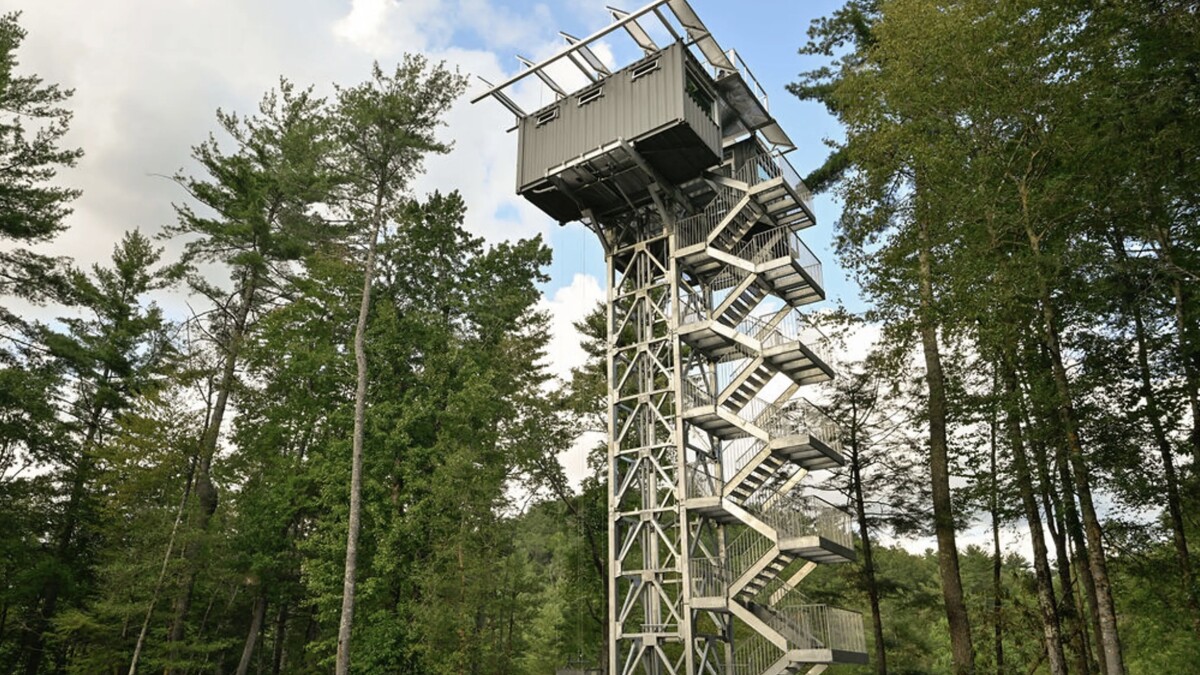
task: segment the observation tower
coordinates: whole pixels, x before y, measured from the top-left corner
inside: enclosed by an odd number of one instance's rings
[[[800,309],[825,298],[821,264],[799,236],[814,221],[810,194],[784,155],[795,145],[769,111],[766,93],[735,52],[722,49],[686,0],[658,0],[632,12],[609,8],[614,22],[584,39],[563,33],[567,46],[538,64],[521,57],[524,70],[473,99],[493,98],[515,115],[519,149],[516,190],[558,222],[581,221],[600,238],[607,260],[608,422],[608,672],[614,675],[757,675],[824,671],[830,664],[867,662],[862,615],[805,600],[800,583],[819,565],[854,561],[850,514],[803,490],[807,475],[843,464],[838,428],[801,395],[804,387],[833,379],[826,339]],[[642,57],[620,69],[603,62],[597,45],[614,36],[632,39]],[[556,96],[554,102],[529,113],[516,104],[514,90],[535,77]],[[587,84],[568,91],[550,73],[577,69]]]

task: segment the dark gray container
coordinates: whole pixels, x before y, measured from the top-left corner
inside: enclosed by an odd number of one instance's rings
[[[518,192],[561,223],[578,219],[585,208],[600,214],[616,209],[629,209],[629,202],[643,203],[649,198],[646,165],[661,179],[678,186],[721,162],[722,131],[715,120],[719,117],[717,88],[700,65],[681,43],[676,43],[519,120]]]

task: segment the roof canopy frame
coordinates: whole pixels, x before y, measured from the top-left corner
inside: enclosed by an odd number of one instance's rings
[[[566,48],[536,64],[529,64],[522,58],[523,71],[496,85],[489,85],[489,89],[470,100],[475,103],[508,89],[532,75],[538,74],[549,66],[566,58],[578,67],[586,63],[589,68],[583,72],[592,81],[611,74],[608,68],[597,60],[590,46],[622,28],[644,53],[658,48],[644,28],[638,23],[638,19],[653,14],[674,39],[684,39],[668,17],[672,17],[687,36],[686,46],[696,46],[704,57],[704,62],[718,72],[737,72],[737,67],[720,47],[686,0],[655,0],[649,4],[633,12],[627,12],[611,6],[606,8],[615,21],[584,38],[576,38],[565,33],[559,33],[569,42]],[[670,12],[663,12],[664,7]]]
[[[731,75],[740,76],[748,85],[751,95],[759,100],[763,109],[769,116],[769,95],[735,50],[724,51],[687,0],[654,0],[640,9],[629,12],[610,6],[606,8],[613,19],[612,23],[583,38],[560,32],[568,44],[564,49],[537,63],[518,56],[524,69],[496,86],[482,79],[488,89],[471,100],[473,104],[490,97],[495,98],[519,119],[530,115],[519,107],[507,93],[509,89],[533,75],[554,92],[557,101],[567,97],[566,89],[553,80],[547,71],[550,66],[564,61],[579,70],[587,80],[587,86],[611,75],[612,71],[597,56],[591,46],[613,33],[621,31],[647,55],[660,48],[638,20],[652,14],[671,37],[683,43],[686,48],[699,50],[693,56],[712,69],[712,77],[716,79]],[[790,149],[794,146],[781,129],[774,140],[759,134],[768,144],[780,148]],[[779,124],[772,123],[772,132]]]

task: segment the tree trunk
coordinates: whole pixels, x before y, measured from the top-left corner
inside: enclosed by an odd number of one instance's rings
[[[1171,251],[1172,243],[1170,233],[1164,228],[1159,226],[1154,228],[1154,235],[1158,248],[1159,256],[1170,273],[1173,299],[1173,312],[1179,361],[1184,377],[1184,384],[1192,416],[1192,427],[1189,436],[1192,451],[1194,471],[1200,471],[1200,373],[1198,369],[1196,349],[1188,319],[1188,309],[1191,298],[1189,293],[1190,289],[1184,282],[1177,270],[1177,264]]]
[[[272,658],[271,671],[272,675],[279,675],[284,665],[284,657],[286,645],[286,638],[289,615],[289,606],[286,600],[281,603],[275,622],[274,639]]]
[[[382,207],[383,193],[377,193],[372,231],[365,262],[363,287],[354,341],[357,376],[352,447],[352,466],[347,540],[342,603],[337,646],[336,675],[348,675],[350,664],[350,643],[353,621],[357,564],[357,549],[361,520],[361,502],[363,459],[363,442],[368,375],[365,347],[365,335],[371,300],[376,250],[383,219]]]
[[[974,655],[969,620],[964,601],[956,542],[955,527],[949,477],[949,464],[947,434],[947,419],[948,405],[934,313],[934,297],[932,285],[931,245],[927,224],[922,220],[919,224],[920,243],[919,260],[920,332],[926,369],[928,392],[928,420],[930,432],[930,468],[935,530],[938,546],[939,570],[951,641],[954,675],[974,673]]]
[[[865,512],[865,498],[862,484],[857,412],[852,406],[852,421],[850,433],[851,484],[855,510],[858,515],[859,534],[863,551],[863,572],[866,582],[871,614],[875,648],[875,672],[879,675],[887,675],[886,651],[880,603],[880,596],[873,556],[872,542]]]
[[[1073,488],[1075,483],[1065,443],[1059,442],[1056,448],[1056,463],[1059,470],[1063,493],[1063,499],[1069,543],[1073,546],[1074,552],[1073,558],[1075,567],[1082,583],[1088,618],[1091,626],[1092,642],[1095,648],[1094,654],[1101,673],[1108,672],[1105,652],[1102,647],[1103,637],[1095,582],[1082,524],[1075,501]]]
[[[999,493],[997,451],[997,422],[994,403],[988,432],[990,436],[990,466],[991,476],[990,513],[992,522],[993,554],[992,580],[993,584],[993,630],[995,669],[997,675],[1003,675],[1004,671],[1002,579],[1002,553],[1000,537]]]
[[[1200,377],[1197,373],[1197,368],[1194,355],[1190,354],[1193,348],[1189,339],[1186,315],[1186,290],[1180,278],[1174,278],[1172,284],[1175,303],[1175,315],[1178,344],[1185,377],[1185,384],[1193,421],[1190,436],[1193,458],[1193,465],[1200,472]]]
[[[164,583],[170,559],[173,553],[174,544],[187,504],[191,491],[194,474],[195,462],[191,461],[189,467],[184,492],[180,501],[154,589],[133,653],[127,675],[136,675],[140,657],[158,598]]]
[[[199,507],[197,528],[201,533],[206,530],[217,507],[218,493],[211,476],[211,467],[216,451],[224,418],[236,379],[236,369],[258,283],[259,270],[251,269],[241,291],[236,315],[226,344],[221,376],[217,384],[217,397],[200,442],[195,482],[195,490]],[[173,661],[177,653],[177,645],[183,639],[198,569],[200,548],[197,543],[191,543],[184,549],[185,574],[180,593],[175,602],[175,614],[168,640]],[[165,672],[170,675],[172,671],[169,667]]]
[[[101,422],[107,410],[101,403],[94,403],[90,409],[71,482],[71,487],[64,511],[63,523],[54,554],[60,568],[66,568],[76,564],[73,548],[76,531],[79,525],[79,514],[82,502],[87,496],[87,485],[92,466],[93,447],[100,432]],[[61,584],[60,577],[56,573],[48,580],[42,593],[43,601],[37,617],[30,628],[24,649],[26,653],[26,675],[38,675],[45,652],[45,636],[56,613]],[[97,391],[108,386],[111,374],[106,367],[96,385]]]
[[[1042,316],[1041,335],[1051,362],[1051,370],[1058,399],[1058,414],[1064,433],[1083,518],[1083,524],[1088,546],[1088,558],[1096,591],[1096,604],[1100,620],[1101,646],[1105,654],[1106,672],[1110,675],[1124,675],[1125,670],[1104,546],[1102,531],[1092,497],[1086,459],[1078,432],[1076,416],[1068,377],[1063,359],[1056,314],[1048,284],[1040,269],[1035,275],[1037,283]],[[1035,233],[1028,213],[1027,194],[1022,184],[1021,195],[1025,229],[1034,260],[1041,261],[1040,237]]]
[[[1180,573],[1180,581],[1193,624],[1193,632],[1200,638],[1200,600],[1197,596],[1194,574],[1185,529],[1178,477],[1174,461],[1174,451],[1165,431],[1150,368],[1145,324],[1141,307],[1136,296],[1126,296],[1127,308],[1133,316],[1141,390],[1149,423],[1162,460],[1166,485],[1167,504]],[[1128,261],[1123,241],[1118,238],[1113,238],[1113,248],[1122,264]]]
[[[261,587],[253,605],[252,618],[239,664],[236,671],[236,675],[247,675],[262,627],[267,607],[267,599],[264,590]]]
[[[1037,466],[1042,502],[1055,548],[1057,574],[1059,578],[1062,602],[1058,605],[1062,625],[1065,632],[1069,633],[1069,639],[1075,658],[1075,668],[1080,675],[1089,675],[1091,659],[1087,638],[1087,628],[1083,619],[1083,613],[1078,611],[1075,600],[1075,584],[1072,578],[1070,550],[1067,541],[1067,529],[1063,506],[1050,474],[1048,457],[1044,444],[1038,441],[1034,441],[1029,444],[1032,448]],[[1027,416],[1025,422],[1027,428],[1032,428]]]
[[[1025,516],[1029,527],[1034,555],[1034,565],[1038,602],[1051,675],[1065,675],[1067,671],[1058,612],[1042,522],[1032,480],[1032,475],[1026,454],[1024,436],[1021,425],[1020,396],[1014,365],[1015,349],[1010,341],[1006,346],[1002,361],[1004,392],[1006,396],[1006,426],[1014,463],[1014,470]]]
[[[1051,502],[1061,511],[1064,543],[1060,565],[1065,567],[1066,589],[1070,583],[1072,565],[1080,578],[1073,584],[1080,588],[1080,607],[1075,609],[1080,626],[1078,632],[1083,658],[1090,664],[1099,664],[1097,672],[1106,673],[1104,654],[1101,648],[1101,625],[1097,608],[1095,588],[1082,526],[1075,499],[1074,488],[1075,483],[1065,443],[1060,435],[1054,442],[1054,468],[1058,474],[1058,486],[1062,493],[1055,491],[1045,447],[1040,443],[1034,443],[1035,450],[1040,452],[1039,461],[1044,470],[1042,478],[1044,489],[1052,494]],[[1044,380],[1034,380],[1031,376],[1044,374],[1052,370],[1041,338],[1029,351],[1032,366],[1029,387],[1054,386]],[[1045,428],[1055,428],[1055,411],[1036,409],[1039,424]],[[1089,666],[1079,671],[1085,673],[1095,670]],[[1032,422],[1027,418],[1026,423],[1032,427]],[[1092,652],[1093,643],[1097,650]]]

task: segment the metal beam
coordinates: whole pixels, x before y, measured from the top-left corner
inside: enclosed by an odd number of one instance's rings
[[[659,51],[658,47],[651,37],[637,21],[633,20],[624,24],[624,27],[631,37],[643,50],[647,54]],[[615,20],[619,21],[630,15],[626,11],[610,6],[606,7]]]
[[[511,112],[518,117],[524,117],[527,115],[524,110],[509,97],[501,91],[494,91],[492,95],[506,108]],[[491,83],[481,77],[477,76],[480,81],[484,82],[485,85],[492,87]]]
[[[641,17],[653,12],[659,7],[666,4],[669,0],[657,0],[642,8],[580,40],[578,44],[570,46],[566,49],[550,57],[538,64],[532,69],[523,72],[510,78],[472,99],[471,103],[475,103],[495,94],[496,92],[504,90],[528,76],[533,71],[543,69],[569,56],[578,50],[579,45],[587,45],[608,35]]]
[[[542,69],[538,69],[534,71],[541,81],[554,92],[559,97],[566,97],[566,91],[560,86]],[[520,55],[515,56],[521,64],[528,68],[533,68],[536,64]]]
[[[598,73],[605,76],[611,75],[611,72],[591,49],[589,46],[580,42],[579,38],[565,32],[560,31],[560,35],[566,40],[569,45],[578,45],[578,53],[590,67]]]

